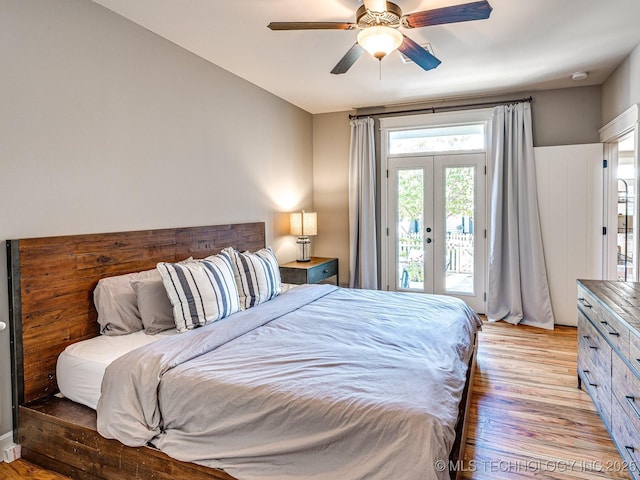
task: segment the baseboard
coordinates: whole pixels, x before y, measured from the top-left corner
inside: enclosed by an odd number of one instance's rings
[[[11,431],[5,434],[1,436],[0,435],[0,462],[3,462],[3,455],[1,454],[4,450],[4,448],[8,447],[13,444],[13,432]]]

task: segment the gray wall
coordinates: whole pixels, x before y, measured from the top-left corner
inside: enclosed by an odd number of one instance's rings
[[[0,112],[0,193],[0,239],[256,221],[267,221],[267,237],[283,262],[295,259],[295,238],[286,235],[286,212],[300,208],[312,209],[312,116],[97,5],[88,0],[0,0],[0,90],[2,97]],[[10,401],[9,332],[0,332],[0,435],[12,430]],[[8,322],[5,248],[0,252],[0,321]]]
[[[534,92],[529,93],[533,96],[532,109],[534,147],[596,143],[600,141],[598,131],[601,126],[601,86],[589,86]]]
[[[318,227],[319,235],[313,239],[314,255],[326,257],[339,257],[340,284],[348,286],[349,280],[349,214],[348,210],[350,129],[349,111],[314,115],[313,120],[314,193],[314,207],[318,215]]]
[[[608,123],[633,105],[640,103],[640,45],[638,45],[617,68],[604,83],[602,87],[602,115],[601,122],[603,127]]]

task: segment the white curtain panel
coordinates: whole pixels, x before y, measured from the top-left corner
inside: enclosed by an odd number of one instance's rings
[[[374,130],[374,122],[372,118],[351,120],[350,168],[349,173],[349,212],[350,234],[350,288],[378,289],[378,275],[376,241],[376,227],[375,194],[376,176]]]
[[[532,130],[531,111],[529,102],[495,107],[493,113],[493,149],[494,173],[491,202],[491,240],[489,252],[489,280],[487,314],[489,320],[502,320],[514,324],[520,323],[553,330],[554,325],[542,241],[538,208]]]

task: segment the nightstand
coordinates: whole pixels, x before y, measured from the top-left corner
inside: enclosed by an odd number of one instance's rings
[[[282,282],[293,284],[318,283],[335,275],[336,286],[339,284],[338,258],[311,257],[310,262],[299,262],[295,261],[280,265],[280,270]]]

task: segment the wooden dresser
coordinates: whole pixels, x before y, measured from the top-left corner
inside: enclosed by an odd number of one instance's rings
[[[634,479],[640,480],[640,283],[588,280],[578,280],[578,385],[589,393]]]

